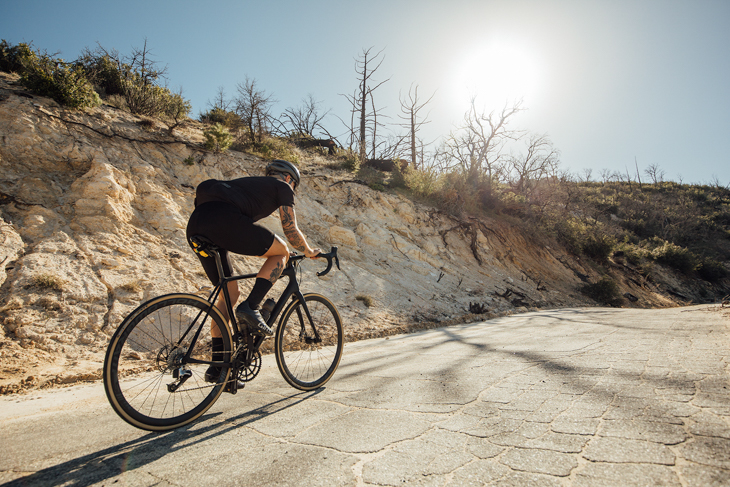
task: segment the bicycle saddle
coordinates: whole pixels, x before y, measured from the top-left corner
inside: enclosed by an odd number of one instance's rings
[[[216,253],[220,249],[215,244],[205,237],[201,235],[195,235],[190,237],[189,241],[195,253],[200,255],[203,257],[212,257],[211,253]]]

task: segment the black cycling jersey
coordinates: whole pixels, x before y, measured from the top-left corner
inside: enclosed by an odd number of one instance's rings
[[[256,221],[268,216],[281,206],[294,207],[294,193],[290,185],[280,179],[273,177],[246,177],[228,181],[223,181],[212,179],[204,181],[196,188],[195,206],[212,201],[232,203],[245,215]]]
[[[212,179],[201,182],[196,191],[195,207],[187,226],[188,241],[192,235],[202,235],[222,249],[220,252],[225,276],[231,276],[232,268],[228,251],[243,255],[262,256],[267,252],[273,243],[275,236],[273,232],[254,222],[266,217],[282,206],[294,207],[294,194],[291,186],[282,180],[274,177],[249,177],[226,181]],[[218,284],[219,277],[215,260],[211,257],[203,257],[196,253],[211,283]]]

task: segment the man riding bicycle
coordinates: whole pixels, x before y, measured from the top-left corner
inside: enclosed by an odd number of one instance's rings
[[[187,228],[187,239],[192,248],[191,236],[202,235],[219,247],[225,277],[233,275],[229,253],[262,257],[266,259],[258,274],[249,296],[235,310],[237,321],[246,323],[253,333],[270,336],[274,333],[263,318],[259,310],[263,299],[284,270],[289,257],[289,250],[282,238],[262,226],[255,223],[271,214],[278,208],[284,234],[291,245],[307,257],[315,257],[322,251],[318,248],[312,248],[298,227],[294,207],[295,189],[300,185],[300,173],[294,164],[283,160],[275,160],[266,166],[265,177],[247,177],[226,181],[211,179],[200,183],[196,189],[195,208],[190,217]],[[220,279],[214,258],[197,255],[210,282],[217,284]],[[211,326],[211,335],[213,342],[213,360],[218,360],[224,350],[221,333],[216,326]],[[236,303],[240,295],[237,282],[228,282],[228,288],[232,302]],[[215,304],[226,320],[230,320],[227,311],[222,293]],[[220,371],[212,365],[206,373],[206,380],[215,381]]]

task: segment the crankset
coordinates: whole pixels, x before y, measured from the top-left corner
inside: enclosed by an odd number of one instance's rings
[[[234,356],[233,361],[234,370],[237,371],[237,379],[244,382],[248,382],[252,380],[257,376],[261,369],[262,359],[260,351],[257,350],[252,356],[250,362],[246,365],[247,347],[244,345],[237,349]]]

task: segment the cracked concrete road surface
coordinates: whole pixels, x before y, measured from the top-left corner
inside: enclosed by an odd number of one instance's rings
[[[646,310],[592,308],[533,312],[471,324],[348,344],[338,372],[325,388],[305,394],[290,388],[279,375],[273,355],[265,357],[262,373],[236,396],[225,394],[198,422],[169,433],[147,433],[127,425],[109,408],[100,383],[0,398],[0,483],[9,485],[76,486],[83,485],[168,486],[230,485],[363,486],[375,485],[688,486],[730,486],[730,316],[717,306]]]

